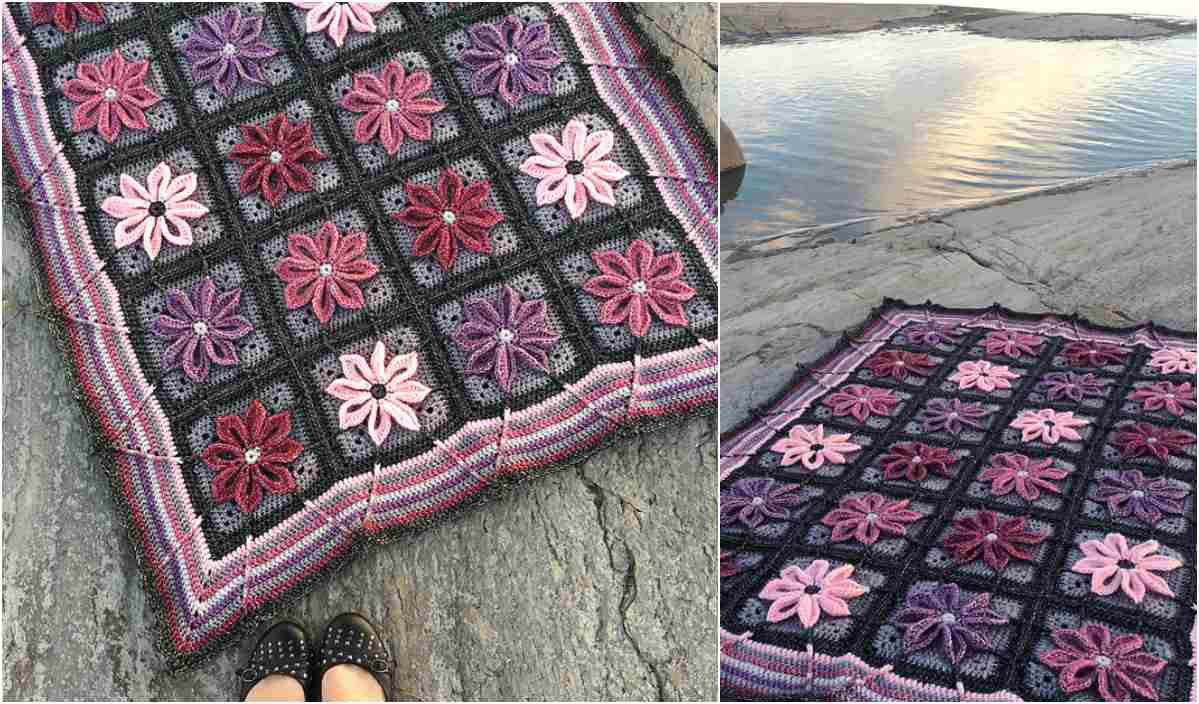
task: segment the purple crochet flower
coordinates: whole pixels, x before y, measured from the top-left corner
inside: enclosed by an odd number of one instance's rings
[[[1161,519],[1163,514],[1183,514],[1185,510],[1185,499],[1191,490],[1171,483],[1164,477],[1148,479],[1138,470],[1128,470],[1113,474],[1104,474],[1095,495],[1098,500],[1105,501],[1112,516],[1123,517],[1131,514],[1147,525],[1153,526]]]
[[[545,299],[522,301],[520,295],[510,286],[504,285],[497,300],[478,299],[465,304],[466,321],[454,336],[459,345],[471,352],[466,372],[478,375],[493,375],[505,392],[510,390],[512,378],[520,367],[529,367],[548,372],[547,352],[561,337],[549,328]]]
[[[922,423],[925,432],[932,432],[943,431],[955,435],[961,432],[963,426],[968,426],[978,429],[984,428],[980,420],[992,412],[978,403],[970,402],[963,402],[959,399],[944,399],[936,398],[930,400],[926,406],[917,413],[916,419]]]
[[[249,322],[238,314],[241,291],[237,288],[218,294],[212,278],[205,278],[194,286],[190,295],[181,290],[173,289],[166,294],[165,301],[166,312],[159,316],[151,328],[154,334],[172,341],[162,354],[161,365],[164,370],[182,367],[186,375],[195,382],[203,382],[207,377],[211,363],[223,366],[231,366],[240,363],[233,341],[247,335],[253,329]]]
[[[1105,392],[1105,388],[1108,382],[1097,378],[1091,373],[1078,374],[1073,372],[1053,372],[1045,375],[1037,382],[1036,390],[1045,394],[1049,400],[1055,401],[1065,397],[1077,402],[1081,402],[1087,397],[1101,397]]]
[[[728,492],[722,494],[720,502],[720,524],[729,525],[738,521],[751,528],[755,528],[766,519],[786,520],[791,515],[789,510],[804,503],[806,499],[794,492],[801,487],[795,484],[784,484],[769,478],[743,478],[734,483]]]
[[[929,589],[914,590],[908,593],[904,606],[895,616],[895,622],[905,627],[904,648],[908,653],[929,647],[939,640],[943,654],[953,664],[958,664],[971,649],[986,651],[991,650],[993,646],[984,628],[1009,623],[1007,617],[989,608],[990,593],[982,593],[964,603],[959,587],[952,583],[941,583]]]
[[[944,342],[958,342],[961,337],[956,325],[944,325],[933,323],[920,323],[906,327],[903,332],[907,340],[912,344],[934,346]]]
[[[549,28],[545,22],[535,21],[525,25],[517,17],[507,16],[497,24],[481,23],[473,26],[468,31],[472,44],[461,56],[461,62],[473,70],[470,85],[475,96],[497,95],[510,106],[514,106],[529,93],[547,95],[552,91],[549,72],[563,62],[560,54],[551,46]]]
[[[193,25],[193,33],[181,47],[190,62],[194,80],[200,83],[211,81],[218,92],[226,96],[231,95],[240,81],[265,84],[257,61],[276,55],[277,50],[262,41],[263,17],[244,15],[236,8],[229,8],[217,19],[206,17],[197,18]]]

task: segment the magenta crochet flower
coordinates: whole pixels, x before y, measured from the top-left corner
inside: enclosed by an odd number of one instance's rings
[[[238,314],[241,290],[236,288],[218,294],[212,278],[204,278],[194,286],[190,295],[179,289],[169,290],[165,297],[165,311],[152,324],[151,329],[154,334],[170,341],[161,358],[162,369],[167,370],[181,367],[187,376],[195,382],[203,382],[208,376],[210,365],[233,366],[240,362],[234,342],[250,333],[253,328],[247,320]]]
[[[523,301],[517,291],[505,284],[496,299],[479,298],[464,304],[465,322],[454,335],[456,342],[471,353],[466,367],[469,374],[493,376],[504,391],[510,391],[512,380],[521,368],[532,368],[548,373],[548,351],[561,337],[549,327],[546,302],[541,299]]]
[[[123,128],[143,130],[149,128],[144,110],[160,102],[162,97],[144,85],[149,72],[149,61],[127,62],[119,50],[115,50],[99,65],[83,62],[78,64],[76,77],[65,82],[63,89],[64,95],[77,104],[73,114],[74,121],[73,130],[77,132],[94,127],[107,142],[113,143]]]
[[[1066,344],[1062,349],[1062,354],[1071,365],[1087,367],[1100,367],[1123,362],[1128,353],[1126,349],[1108,343],[1089,341],[1075,341]]]
[[[528,138],[536,154],[527,158],[520,166],[521,172],[539,180],[535,194],[537,206],[545,206],[563,199],[571,217],[577,220],[584,212],[590,199],[611,206],[616,205],[612,184],[628,176],[629,172],[608,158],[614,146],[614,134],[607,129],[589,133],[583,122],[572,118],[563,130],[561,143],[548,133],[534,133]]]
[[[1156,411],[1164,408],[1170,413],[1177,416],[1183,415],[1186,409],[1196,409],[1196,398],[1194,389],[1190,383],[1175,384],[1167,381],[1163,381],[1137,388],[1128,398],[1134,401],[1140,401],[1144,410],[1148,412]]]
[[[394,155],[403,143],[406,136],[416,141],[428,141],[432,135],[432,123],[428,116],[442,111],[446,107],[442,102],[426,94],[432,86],[432,79],[428,71],[415,71],[408,76],[402,63],[395,61],[387,63],[379,77],[367,72],[359,73],[354,76],[351,90],[341,100],[341,106],[347,110],[365,114],[356,122],[353,136],[356,142],[365,144],[377,138],[388,154]]]
[[[372,15],[383,11],[389,2],[343,2],[321,1],[296,1],[291,4],[307,11],[305,18],[305,32],[310,33],[327,33],[336,47],[341,47],[350,29],[363,33],[374,33],[377,29]]]
[[[923,482],[930,472],[951,478],[955,474],[949,469],[959,461],[948,449],[932,446],[917,442],[900,442],[891,447],[886,454],[879,458],[878,462],[884,468],[884,479],[905,479],[912,482]]]
[[[1152,353],[1149,365],[1163,374],[1182,373],[1192,374],[1196,373],[1196,351],[1173,348],[1165,348]]]
[[[52,23],[59,30],[64,33],[70,33],[74,31],[80,18],[85,21],[92,23],[102,23],[106,20],[102,3],[96,2],[38,2],[29,4],[30,20],[34,26]]]
[[[847,385],[836,392],[824,398],[821,402],[832,409],[834,415],[838,417],[851,415],[860,422],[864,421],[871,415],[887,416],[897,404],[898,400],[894,393],[889,390],[860,385]]]
[[[1006,568],[1012,558],[1029,562],[1033,557],[1027,547],[1043,542],[1048,536],[1025,529],[1025,518],[1019,517],[1002,519],[995,513],[983,510],[973,515],[956,518],[951,531],[944,541],[944,546],[952,551],[956,560],[961,563],[971,562],[981,557],[985,563],[997,572]]]
[[[1036,390],[1045,394],[1049,401],[1055,401],[1065,398],[1081,403],[1086,397],[1100,397],[1104,395],[1107,381],[1099,379],[1092,373],[1077,374],[1073,372],[1051,372],[1043,376],[1036,385]]]
[[[765,520],[785,520],[791,517],[791,510],[803,504],[807,500],[798,493],[801,485],[780,483],[770,478],[743,478],[734,483],[728,491],[720,494],[720,525],[729,525],[739,522],[751,528],[757,527]]]
[[[330,221],[321,226],[315,238],[303,233],[291,234],[288,239],[288,256],[278,261],[273,270],[285,284],[284,298],[287,309],[295,309],[310,305],[318,320],[323,324],[329,322],[336,308],[359,309],[366,303],[359,284],[377,275],[378,267],[364,256],[367,244],[366,233],[352,232],[342,236],[334,223]]]
[[[966,425],[981,430],[984,426],[982,420],[993,411],[976,402],[964,402],[959,399],[949,399],[933,398],[915,416],[916,420],[920,421],[925,432],[935,432],[942,431],[955,435],[959,434]]]
[[[1098,693],[1106,701],[1131,701],[1133,693],[1143,699],[1157,701],[1157,696],[1151,677],[1166,667],[1166,661],[1143,650],[1144,639],[1138,635],[1125,635],[1113,638],[1107,627],[1094,623],[1087,623],[1077,630],[1059,629],[1053,632],[1052,638],[1057,648],[1044,653],[1039,658],[1042,663],[1058,672],[1060,686],[1066,695],[1086,690],[1098,684]]]
[[[181,47],[189,61],[193,78],[198,83],[211,82],[216,90],[224,96],[230,96],[241,82],[265,84],[259,62],[277,54],[277,50],[261,40],[264,18],[250,14],[243,15],[236,7],[230,7],[221,14],[219,20],[209,17],[200,17],[194,21],[191,35]]]
[[[1071,471],[1054,467],[1052,458],[1036,460],[1018,453],[999,453],[992,458],[991,465],[985,468],[978,476],[978,481],[992,481],[990,491],[992,495],[1001,496],[1009,494],[1013,489],[1022,497],[1028,501],[1034,501],[1040,498],[1042,489],[1060,494],[1060,490],[1054,482],[1067,476]]]
[[[1071,568],[1074,572],[1091,575],[1091,592],[1100,595],[1110,595],[1121,589],[1134,603],[1142,603],[1147,591],[1168,597],[1174,596],[1165,580],[1154,573],[1171,571],[1183,565],[1180,561],[1157,553],[1161,545],[1152,539],[1130,547],[1124,535],[1109,532],[1103,540],[1088,540],[1079,545],[1084,557],[1073,564]]]
[[[461,56],[460,61],[473,71],[470,82],[471,91],[476,96],[497,95],[510,106],[514,106],[528,94],[550,95],[551,91],[550,72],[562,62],[561,56],[551,45],[549,27],[545,22],[537,21],[524,25],[518,17],[507,15],[497,24],[484,23],[476,24],[467,30],[472,44]]]
[[[990,333],[981,343],[987,353],[995,355],[1000,354],[1017,359],[1023,355],[1035,356],[1038,352],[1038,348],[1044,343],[1045,338],[1038,336],[1020,332],[1007,330],[998,330]]]
[[[960,362],[955,372],[948,377],[948,381],[956,381],[961,389],[977,388],[982,391],[993,391],[997,389],[1010,389],[1012,380],[1019,378],[1018,374],[1012,372],[1008,366],[994,364],[984,360],[977,361],[964,361]]]
[[[244,141],[234,146],[229,158],[246,167],[239,180],[239,188],[242,195],[260,192],[263,198],[273,206],[278,206],[280,200],[288,190],[299,192],[312,191],[314,186],[312,175],[303,164],[328,159],[314,144],[310,124],[303,122],[291,123],[284,113],[279,113],[268,122],[265,129],[253,123],[239,125]]]
[[[903,333],[907,340],[914,345],[923,345],[934,346],[946,342],[958,342],[961,338],[961,334],[958,330],[956,325],[944,325],[933,323],[918,323],[904,328]]]
[[[217,504],[235,500],[241,512],[250,513],[257,508],[265,493],[281,495],[296,492],[298,485],[288,466],[302,453],[304,446],[290,436],[292,423],[290,410],[269,416],[262,402],[256,399],[251,403],[244,419],[238,415],[220,416],[216,422],[217,441],[207,447],[201,454],[201,459],[217,472],[212,482],[212,498]]]
[[[719,573],[721,578],[733,576],[740,573],[745,568],[738,562],[736,554],[732,551],[720,551],[719,558]]]
[[[906,533],[906,524],[917,521],[922,517],[920,513],[907,509],[910,499],[891,501],[878,493],[869,493],[859,496],[845,496],[837,507],[820,519],[823,524],[832,528],[831,540],[835,542],[845,541],[852,538],[865,545],[872,545],[880,538],[881,534],[902,535]]]
[[[420,423],[414,409],[431,392],[430,388],[415,379],[419,364],[416,352],[396,355],[388,362],[386,349],[382,341],[377,341],[369,362],[362,355],[348,354],[339,356],[344,376],[335,380],[326,387],[326,392],[343,401],[339,409],[339,426],[343,431],[367,422],[368,433],[377,446],[381,446],[390,433],[393,422],[403,428],[414,431],[420,430]]]
[[[1185,511],[1185,498],[1191,492],[1189,488],[1172,483],[1164,477],[1146,478],[1140,470],[1125,470],[1114,474],[1105,474],[1100,480],[1094,498],[1105,502],[1110,513],[1116,517],[1134,516],[1142,522],[1150,526],[1156,525],[1165,514],[1182,515]]]
[[[393,217],[418,232],[412,247],[412,257],[433,255],[445,271],[451,271],[458,256],[460,246],[483,255],[492,252],[489,230],[504,220],[504,216],[487,204],[491,190],[491,182],[485,179],[466,183],[453,169],[446,169],[439,175],[436,188],[412,181],[405,183],[408,205]]]
[[[1057,444],[1061,439],[1074,441],[1081,440],[1081,436],[1075,428],[1080,428],[1090,424],[1087,420],[1074,417],[1073,412],[1060,412],[1048,408],[1039,410],[1022,410],[1009,426],[1022,431],[1021,441],[1028,442],[1038,440],[1047,445]]]
[[[1142,422],[1138,422],[1121,428],[1111,436],[1110,443],[1122,451],[1124,457],[1137,457],[1151,455],[1165,462],[1172,452],[1183,453],[1188,446],[1195,444],[1197,438],[1192,434]]]
[[[846,600],[866,594],[868,588],[850,579],[855,569],[852,565],[846,565],[830,570],[830,564],[825,560],[815,560],[806,568],[788,566],[782,570],[779,577],[768,581],[758,596],[772,602],[767,614],[767,620],[776,623],[797,615],[803,627],[810,628],[816,624],[823,613],[832,616],[848,616],[850,612]]]
[[[904,627],[904,651],[910,653],[925,649],[940,641],[942,653],[953,664],[958,664],[970,650],[990,651],[995,648],[986,634],[986,628],[1003,625],[1010,621],[1007,617],[989,608],[991,594],[983,593],[963,603],[959,585],[943,582],[928,589],[914,589],[906,596],[904,606],[895,614],[894,623]]]
[[[779,464],[784,467],[800,462],[809,470],[816,470],[827,462],[831,464],[846,464],[845,454],[860,450],[861,446],[849,441],[850,434],[835,434],[826,436],[823,424],[813,426],[796,425],[790,429],[788,437],[779,439],[771,446],[771,450],[784,454]]]
[[[623,255],[617,250],[592,251],[591,257],[600,273],[587,281],[583,287],[590,294],[605,301],[599,312],[600,323],[611,325],[626,324],[631,334],[639,338],[646,334],[654,316],[669,325],[684,326],[688,323],[682,304],[695,296],[695,290],[680,278],[683,272],[683,260],[678,250],[656,255],[651,245],[643,240],[637,239],[631,242]]]
[[[190,198],[197,188],[197,178],[193,171],[172,176],[170,167],[164,161],[149,172],[145,188],[128,174],[121,174],[119,184],[121,196],[108,196],[101,204],[101,210],[119,220],[114,230],[114,246],[119,249],[140,241],[148,257],[153,261],[159,255],[163,240],[179,246],[191,245],[193,241],[192,230],[188,220],[202,217],[209,212],[207,207]]]
[[[910,373],[925,376],[937,365],[927,354],[893,350],[889,350],[876,354],[863,364],[880,378],[889,376],[897,380],[906,379]]]

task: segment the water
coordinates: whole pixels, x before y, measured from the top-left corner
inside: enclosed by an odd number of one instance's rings
[[[807,226],[953,205],[1162,159],[1196,156],[1196,35],[1149,40],[1045,42],[984,37],[953,29],[919,29],[799,39],[767,44],[723,47],[720,53],[721,116],[743,147],[749,164],[735,199],[725,205],[720,236],[726,241],[756,239]]]

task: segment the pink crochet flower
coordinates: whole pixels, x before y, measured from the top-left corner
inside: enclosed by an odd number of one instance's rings
[[[1017,358],[1025,354],[1032,356],[1037,355],[1037,349],[1044,341],[1044,337],[1008,330],[992,331],[981,343],[988,354],[1002,354],[1009,357]]]
[[[148,129],[144,110],[160,102],[161,97],[143,84],[149,73],[149,61],[127,62],[117,49],[99,65],[80,62],[77,67],[77,76],[64,84],[63,91],[67,98],[79,104],[73,112],[75,132],[95,127],[99,133],[107,142],[112,143],[124,127],[132,129]]]
[[[536,133],[528,137],[535,153],[521,164],[520,171],[539,180],[535,195],[537,205],[544,206],[563,200],[571,217],[576,220],[584,213],[589,198],[614,207],[616,203],[611,182],[616,182],[630,175],[625,169],[607,158],[614,147],[614,134],[608,130],[600,130],[589,134],[586,126],[580,120],[570,120],[563,130],[561,143],[547,133]]]
[[[875,493],[870,493],[860,496],[848,496],[843,498],[838,507],[824,516],[820,521],[825,525],[833,528],[831,539],[835,543],[853,538],[865,545],[873,545],[883,533],[902,535],[906,533],[906,524],[917,521],[922,517],[920,513],[907,509],[910,499],[889,501],[882,495]]]
[[[960,389],[978,388],[983,391],[993,391],[997,389],[1011,389],[1011,380],[1018,378],[1018,374],[1013,373],[1007,365],[996,365],[984,360],[978,361],[960,361],[956,371],[947,379],[958,382]]]
[[[1153,352],[1149,365],[1159,370],[1161,374],[1181,373],[1196,374],[1196,352],[1177,348],[1167,348]]]
[[[1053,482],[1067,476],[1071,471],[1053,467],[1053,461],[1050,457],[1039,461],[1017,453],[1002,453],[994,456],[991,465],[978,475],[978,481],[992,481],[990,490],[992,495],[1001,496],[1009,494],[1014,488],[1020,496],[1029,501],[1036,501],[1040,496],[1042,489],[1061,494],[1060,489]]]
[[[766,620],[776,623],[797,615],[803,625],[809,628],[817,623],[823,612],[832,616],[847,616],[851,613],[845,600],[866,594],[868,588],[850,579],[855,569],[852,565],[844,565],[830,571],[830,564],[825,560],[815,560],[806,568],[790,566],[783,569],[779,577],[768,581],[758,596],[772,601]]]
[[[1081,544],[1080,548],[1084,556],[1070,568],[1075,572],[1091,575],[1091,589],[1094,594],[1109,595],[1121,590],[1135,603],[1142,603],[1147,591],[1169,597],[1174,596],[1165,580],[1153,573],[1171,571],[1183,565],[1180,561],[1157,553],[1160,546],[1157,541],[1151,540],[1130,547],[1125,537],[1117,533],[1108,533],[1103,540],[1088,540]]]
[[[1038,440],[1048,445],[1054,445],[1062,439],[1071,440],[1081,440],[1081,435],[1074,429],[1090,424],[1087,420],[1073,417],[1073,412],[1059,412],[1049,408],[1036,411],[1026,410],[1020,412],[1015,420],[1009,426],[1022,430],[1022,442]]]
[[[364,257],[367,244],[366,233],[352,232],[342,237],[332,220],[322,225],[315,238],[303,233],[291,234],[288,239],[288,255],[275,264],[274,271],[285,284],[284,297],[287,309],[298,309],[310,304],[315,315],[322,324],[329,322],[337,306],[347,309],[359,309],[366,303],[359,284],[377,275],[378,267]]]
[[[1196,409],[1196,397],[1194,389],[1190,383],[1183,383],[1176,385],[1168,381],[1163,381],[1157,383],[1137,388],[1128,398],[1134,401],[1141,401],[1143,409],[1147,412],[1155,411],[1164,408],[1172,414],[1181,417],[1187,408]]]
[[[29,4],[31,24],[36,26],[51,23],[63,33],[72,33],[76,27],[79,18],[91,23],[102,23],[106,20],[102,3],[96,2],[38,2]]]
[[[394,155],[403,143],[405,136],[418,141],[428,141],[432,134],[431,119],[426,116],[443,111],[445,104],[427,95],[433,83],[428,71],[415,71],[408,76],[402,63],[393,60],[385,66],[380,77],[367,72],[359,73],[354,76],[351,90],[342,98],[341,106],[352,112],[365,113],[356,123],[353,136],[358,143],[367,143],[377,138],[388,154]]]
[[[836,434],[826,436],[823,424],[813,426],[797,425],[791,428],[787,438],[778,439],[771,447],[772,451],[782,453],[781,466],[789,466],[801,461],[806,468],[812,470],[819,468],[827,461],[831,464],[846,464],[845,453],[853,452],[862,449],[860,445],[849,442],[850,434]]]
[[[1166,661],[1143,650],[1144,639],[1138,635],[1124,635],[1113,638],[1107,627],[1094,623],[1088,623],[1077,629],[1058,629],[1051,634],[1057,648],[1044,653],[1040,657],[1041,662],[1059,673],[1059,682],[1063,692],[1068,695],[1088,689],[1098,683],[1098,694],[1106,701],[1131,701],[1133,693],[1145,700],[1156,701],[1157,695],[1150,677],[1165,668]]]
[[[695,290],[679,278],[683,272],[683,259],[678,251],[656,255],[651,245],[643,240],[638,239],[631,242],[623,255],[614,249],[594,252],[590,255],[600,273],[587,281],[583,287],[589,294],[606,300],[599,312],[600,323],[611,325],[626,323],[631,334],[639,338],[647,333],[654,315],[669,325],[684,326],[688,323],[682,304],[695,296]]]
[[[899,401],[891,390],[858,385],[848,385],[823,399],[822,403],[832,409],[835,416],[842,416],[851,415],[860,422],[864,421],[871,415],[887,416]]]
[[[393,421],[401,427],[415,432],[421,427],[413,407],[425,400],[431,389],[415,379],[418,367],[417,352],[398,355],[386,362],[386,349],[382,341],[377,341],[369,363],[361,355],[353,354],[340,355],[340,360],[344,376],[335,380],[326,387],[326,392],[345,402],[339,407],[339,427],[344,430],[367,422],[369,436],[380,447],[389,435]]]
[[[291,4],[307,11],[305,18],[305,32],[310,33],[326,32],[337,47],[341,47],[350,28],[363,33],[374,33],[377,29],[372,16],[387,8],[388,2],[342,2],[320,1],[296,1]]]
[[[120,176],[120,196],[109,196],[101,204],[102,211],[119,220],[114,230],[114,243],[116,248],[122,248],[140,240],[145,251],[152,261],[158,256],[163,240],[179,246],[191,245],[193,241],[192,230],[187,220],[202,217],[209,212],[207,207],[189,198],[197,189],[197,177],[192,171],[172,177],[170,167],[163,161],[148,173],[146,188],[125,173]]]

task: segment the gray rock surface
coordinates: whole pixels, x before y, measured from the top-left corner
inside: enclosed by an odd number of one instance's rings
[[[672,429],[620,444],[577,467],[540,478],[445,525],[375,551],[304,598],[287,613],[315,630],[343,609],[358,609],[385,627],[398,662],[397,687],[423,699],[716,699],[716,676],[715,419],[697,419]],[[3,697],[8,700],[223,700],[232,697],[237,650],[229,649],[192,672],[174,678],[161,674],[161,660],[152,645],[153,617],[138,579],[132,551],[119,524],[57,349],[34,296],[33,274],[16,225],[5,215],[3,257],[3,608]],[[692,96],[709,104],[710,130],[715,133],[715,73],[701,62],[688,69],[685,56],[715,58],[715,9],[709,4],[649,11],[664,24],[653,29],[666,50],[685,58],[676,62]]]
[[[1151,320],[1177,328],[1194,329],[1196,316],[1196,172],[1194,163],[1112,174],[1044,194],[982,208],[946,213],[926,221],[866,235],[857,241],[816,245],[784,238],[750,248],[722,250],[722,310],[721,431],[730,430],[747,416],[749,409],[770,399],[789,381],[797,363],[812,362],[830,349],[844,331],[860,322],[886,297],[958,307],[982,307],[996,302],[1021,311],[1074,313],[1108,325],[1129,325]]]
[[[1116,15],[1070,14],[1039,14],[1017,13],[967,22],[964,26],[968,30],[994,37],[1022,39],[1100,39],[1139,38],[1169,35],[1194,30],[1194,22],[1170,23],[1159,20]]]

